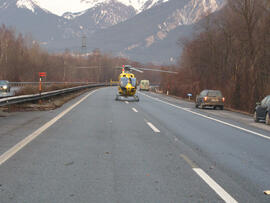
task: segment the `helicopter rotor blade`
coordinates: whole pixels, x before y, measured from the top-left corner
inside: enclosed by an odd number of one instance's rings
[[[173,74],[178,74],[178,72],[170,71],[163,70],[157,69],[152,69],[144,68],[140,68],[138,69],[148,71],[161,72]]]
[[[136,71],[140,73],[143,73],[145,71],[149,71],[160,72],[172,74],[178,74],[178,72],[163,70],[158,69],[142,68],[136,68],[129,65],[126,65],[122,67],[117,67],[115,68],[120,68],[124,69],[122,68],[129,70]]]
[[[145,72],[139,69],[141,68],[130,67],[131,70],[136,71],[140,73],[141,73]]]
[[[97,69],[101,67],[99,66],[87,66],[89,67],[85,66],[78,66],[73,68],[82,69]]]

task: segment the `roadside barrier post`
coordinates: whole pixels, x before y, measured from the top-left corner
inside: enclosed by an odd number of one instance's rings
[[[39,85],[39,92],[41,95],[42,89],[42,78],[40,76]],[[42,102],[41,98],[38,102],[39,102],[40,105]]]
[[[40,76],[39,85],[39,92],[41,95],[42,89],[42,78]]]

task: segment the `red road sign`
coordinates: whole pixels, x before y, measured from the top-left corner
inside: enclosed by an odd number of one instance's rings
[[[39,72],[39,76],[42,77],[46,77],[46,72]]]

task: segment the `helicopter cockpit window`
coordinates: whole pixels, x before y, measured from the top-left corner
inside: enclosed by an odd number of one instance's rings
[[[129,80],[127,77],[122,77],[120,80],[120,86],[123,87],[124,87],[128,84]]]
[[[136,78],[130,78],[130,82],[133,87],[136,87]]]

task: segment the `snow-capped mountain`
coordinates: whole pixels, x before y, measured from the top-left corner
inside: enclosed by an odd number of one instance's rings
[[[65,30],[65,39],[72,38],[80,37],[84,35],[88,36],[96,32],[101,29],[105,29],[112,26],[127,20],[128,19],[135,16],[137,12],[133,8],[117,2],[113,2],[109,4],[99,4],[99,5],[79,13],[65,13],[62,18],[68,19],[63,26]]]
[[[0,0],[0,25],[4,24],[8,27],[12,27],[18,32],[26,34],[32,34],[33,38],[41,42],[47,44],[51,40],[60,40],[62,32],[60,19],[59,17],[40,7],[38,3],[34,0]]]
[[[41,7],[47,10],[56,15],[61,16],[66,13],[80,13],[86,10],[93,8],[102,4],[120,3],[128,7],[131,7],[138,13],[144,10],[149,9],[154,6],[161,3],[167,2],[169,0],[68,0],[68,4],[66,0],[56,0],[58,1],[52,0],[20,0],[20,5],[25,7],[28,8],[33,11],[33,6],[32,2],[40,7]]]
[[[149,0],[145,1],[145,3],[140,7],[139,11],[144,11],[158,5],[166,2],[170,0]]]
[[[221,0],[172,0],[154,7],[145,11],[122,23],[94,34],[89,41],[89,47],[93,46],[94,47],[98,45],[106,51],[118,52],[119,55],[127,56],[137,60],[146,62],[150,60],[158,63],[163,62],[175,62],[177,57],[181,54],[181,49],[178,45],[177,41],[181,38],[188,38],[193,35],[191,34],[193,25],[199,22],[205,16],[218,10],[224,6],[225,1]],[[115,33],[120,33],[124,30],[129,30],[124,34],[118,35]]]
[[[38,3],[33,0],[18,0],[16,4],[18,8],[25,8],[31,10],[32,12],[36,12],[35,11],[36,6],[38,6]]]
[[[122,55],[140,61],[148,61],[163,62],[174,61],[179,55],[181,51],[177,44],[177,40],[181,37],[190,37],[192,30],[192,26],[202,19],[205,16],[223,7],[225,0],[67,0],[51,0],[0,0],[0,24],[5,24],[14,28],[19,32],[26,34],[31,33],[34,38],[39,41],[50,51],[57,52],[65,50],[67,48],[76,52],[80,50],[82,37],[86,37],[88,52],[98,47],[103,51],[110,52],[116,55]],[[62,9],[61,13],[58,8]],[[51,4],[54,6],[52,10]]]

